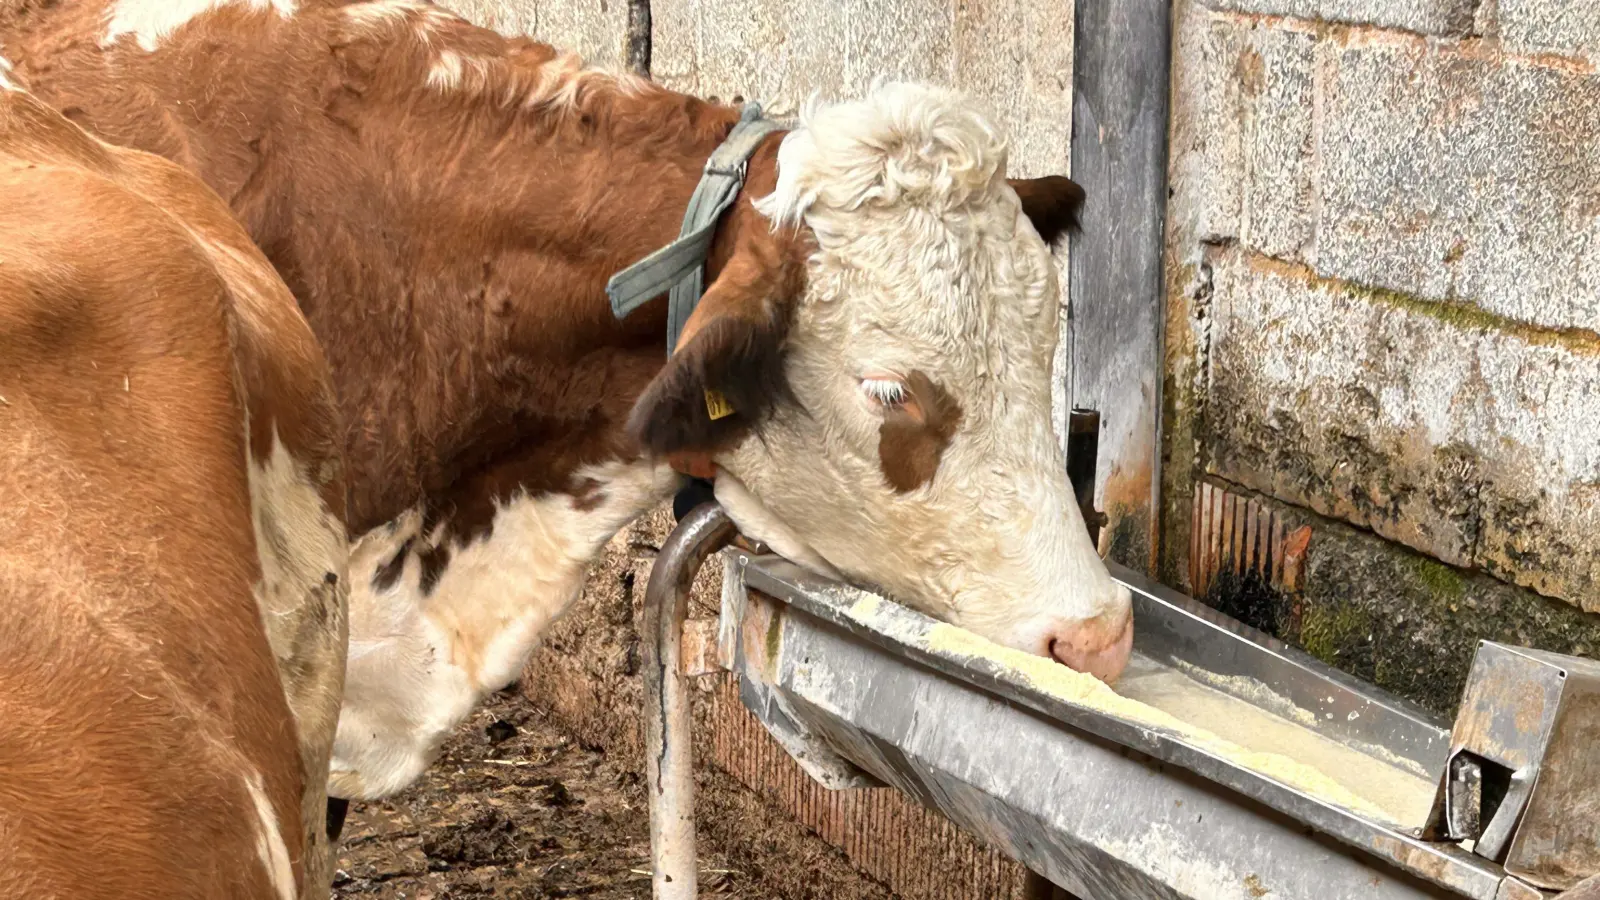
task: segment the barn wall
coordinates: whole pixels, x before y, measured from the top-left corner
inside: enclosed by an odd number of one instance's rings
[[[1186,581],[1196,478],[1280,505],[1314,527],[1303,598],[1209,598],[1333,662],[1442,710],[1452,709],[1476,638],[1491,637],[1593,655],[1599,646],[1600,589],[1600,103],[1600,4],[1582,0],[1180,0],[1175,5],[1169,212],[1164,576],[1176,584]]]

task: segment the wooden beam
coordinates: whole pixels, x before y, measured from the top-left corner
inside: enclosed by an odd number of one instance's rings
[[[1074,101],[1071,147],[1072,176],[1087,192],[1082,232],[1072,240],[1069,273],[1072,357],[1069,391],[1072,407],[1098,410],[1102,422],[1096,506],[1106,514],[1110,557],[1131,567],[1153,573],[1157,550],[1163,297],[1162,248],[1166,190],[1171,14],[1168,0],[1080,0],[1075,4]]]

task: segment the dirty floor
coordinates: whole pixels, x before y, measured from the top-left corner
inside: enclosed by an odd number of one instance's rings
[[[447,744],[440,760],[416,787],[387,801],[351,804],[342,839],[333,896],[390,900],[454,900],[458,898],[645,900],[651,894],[648,874],[648,813],[637,773],[611,764],[603,753],[579,746],[512,689],[495,696]],[[701,897],[765,900],[754,877],[702,844]]]

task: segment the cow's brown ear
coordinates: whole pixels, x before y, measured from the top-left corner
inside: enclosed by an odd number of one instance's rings
[[[644,449],[656,455],[710,454],[734,446],[781,402],[794,401],[785,373],[787,339],[794,299],[798,296],[803,270],[790,261],[783,245],[768,232],[741,243],[704,294],[681,334],[676,352],[636,402],[629,419],[628,432]]]
[[[1009,183],[1020,199],[1023,211],[1046,244],[1053,246],[1062,234],[1079,230],[1079,212],[1085,199],[1085,193],[1082,187],[1065,176],[1054,175],[1031,179],[1010,179]]]

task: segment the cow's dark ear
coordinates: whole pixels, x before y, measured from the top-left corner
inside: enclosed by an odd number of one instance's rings
[[[1082,187],[1065,176],[1054,175],[1031,179],[1010,179],[1009,183],[1020,199],[1023,211],[1046,244],[1054,246],[1061,235],[1070,232],[1077,232],[1080,226],[1079,213],[1085,199],[1085,193]]]
[[[788,333],[795,299],[799,296],[804,268],[794,263],[786,245],[769,232],[741,241],[715,280],[709,285],[682,333],[675,353],[636,402],[628,421],[629,434],[652,455],[710,454],[733,447],[768,416],[778,403],[794,401],[785,372]]]

